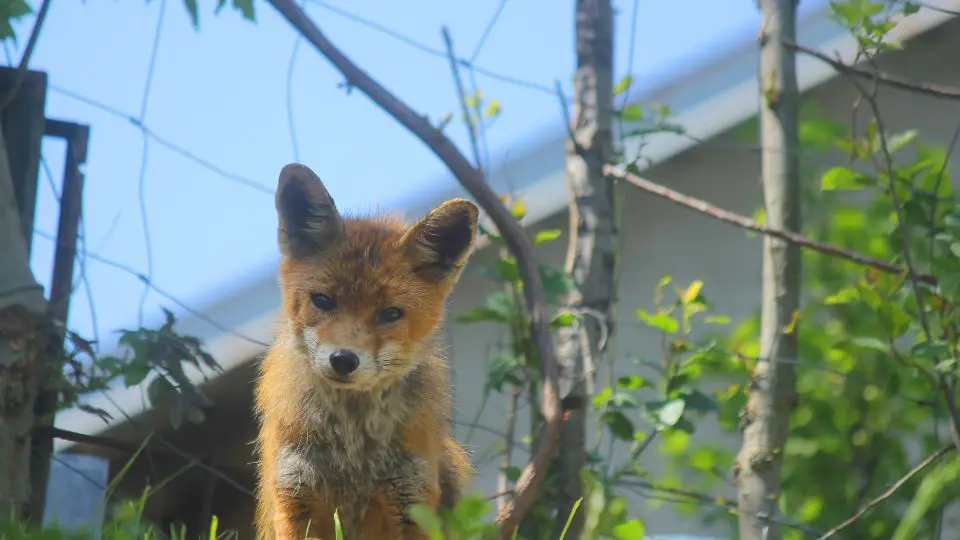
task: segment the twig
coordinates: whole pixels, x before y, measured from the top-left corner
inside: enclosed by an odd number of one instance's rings
[[[866,79],[874,80],[881,84],[895,88],[941,99],[960,100],[960,88],[925,82],[916,82],[883,72],[876,72],[855,67],[808,47],[785,41],[785,46],[798,52],[815,58],[829,65],[839,72]]]
[[[474,157],[476,168],[482,171],[482,161],[476,132],[470,118],[469,109],[466,103],[466,95],[460,74],[451,38],[447,26],[442,26],[442,35],[450,63],[450,67],[454,80],[458,97],[462,112],[464,124],[466,128]],[[478,117],[478,122],[483,120]]]
[[[511,390],[507,406],[506,421],[506,432],[504,436],[504,449],[501,459],[501,471],[498,478],[498,490],[505,494],[509,491],[507,486],[508,482],[506,475],[506,470],[511,464],[512,452],[514,445],[516,422],[516,414],[519,398],[522,392],[518,387]],[[497,502],[498,512],[506,506],[507,502],[506,496],[497,497]]]
[[[293,0],[269,0],[276,10],[344,76],[349,87],[357,88],[388,114],[430,148],[491,218],[517,262],[524,285],[524,295],[529,312],[532,337],[539,353],[543,396],[542,411],[544,426],[535,455],[525,468],[515,487],[516,495],[496,518],[503,539],[512,538],[517,525],[534,500],[536,489],[544,477],[554,452],[560,431],[560,407],[557,390],[558,370],[556,353],[548,324],[550,320],[539,265],[534,256],[532,243],[528,235],[502,203],[488,184],[480,171],[473,167],[451,140],[355,64],[335,47]]]
[[[6,108],[15,98],[26,76],[29,66],[30,61],[51,4],[53,0],[43,0],[40,8],[37,14],[36,19],[20,62],[12,85],[0,102],[0,112],[3,112]]]
[[[878,71],[873,57],[868,57],[874,73],[872,92],[867,93],[861,86],[857,85],[866,99],[874,116],[889,183],[889,192],[895,212],[903,256],[907,269],[907,273],[917,305],[918,319],[928,342],[933,342],[934,338],[925,311],[919,277],[913,259],[909,243],[909,234],[904,217],[904,210],[897,192],[893,159],[889,147],[885,127],[876,98],[879,82]],[[943,391],[950,423],[950,433],[955,447],[960,451],[960,423],[952,385],[946,382],[943,375],[936,375],[936,389]],[[938,359],[934,356],[934,362],[939,363]]]
[[[909,480],[917,474],[937,460],[956,448],[953,446],[947,446],[926,458],[917,465],[878,496],[870,501],[852,516],[846,520],[834,527],[818,538],[818,540],[826,540],[857,521],[873,508],[881,503],[890,497]]]
[[[768,227],[746,217],[719,208],[702,200],[687,196],[669,188],[623,171],[611,165],[605,165],[604,170],[605,174],[615,177],[643,190],[669,200],[680,205],[699,212],[718,220],[738,227],[783,240],[828,255],[836,257],[892,274],[900,274],[907,272],[905,268],[833,245],[809,239],[799,234]],[[917,278],[924,283],[935,284],[936,280],[931,275],[917,274]]]
[[[736,497],[718,497],[679,488],[675,488],[653,483],[639,479],[620,480],[623,486],[642,489],[674,495],[681,498],[667,501],[675,503],[695,501],[712,506],[716,508],[737,513]],[[802,531],[810,535],[820,535],[819,531],[805,525],[783,519],[767,518],[782,525]]]

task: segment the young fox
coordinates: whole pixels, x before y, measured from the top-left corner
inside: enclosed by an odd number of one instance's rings
[[[447,368],[436,333],[442,322],[445,302],[472,251],[476,236],[478,210],[473,203],[459,198],[445,202],[409,227],[392,217],[343,218],[319,178],[306,166],[291,163],[281,170],[276,197],[281,257],[279,272],[284,312],[276,338],[262,364],[255,399],[259,420],[257,518],[258,537],[270,540],[334,539],[334,514],[337,510],[347,540],[412,540],[426,538],[406,512],[412,504],[422,503],[434,508],[454,506],[472,470],[466,452],[449,434],[451,402]]]

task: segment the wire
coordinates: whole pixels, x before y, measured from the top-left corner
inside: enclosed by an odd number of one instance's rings
[[[144,131],[138,186],[138,197],[145,244],[147,264],[147,277],[152,280],[154,267],[152,242],[149,225],[149,220],[144,193],[150,138]],[[141,105],[140,113],[137,119],[142,126],[146,117],[156,66],[164,23],[167,0],[161,0],[160,9],[151,53],[147,71],[147,75]],[[138,312],[138,325],[142,326],[145,306],[150,290],[150,286],[145,286],[140,298]]]
[[[502,13],[507,2],[507,0],[501,0],[495,12],[486,26],[468,62],[472,64],[478,58],[487,39],[496,25]]]
[[[49,89],[62,95],[83,103],[111,115],[129,122],[148,136],[155,142],[225,179],[241,184],[271,196],[274,194],[274,190],[256,181],[238,174],[229,172],[207,160],[198,156],[189,150],[153,132],[148,126],[131,115],[105,103],[55,85],[50,85]]]
[[[331,5],[321,0],[309,0],[309,2],[356,23],[393,38],[413,48],[432,56],[446,60],[447,56],[444,51],[431,47],[375,22]],[[470,61],[463,59],[456,60],[462,66],[474,69],[478,74],[516,86],[538,91],[553,96],[557,95],[555,90],[549,86],[492,71],[475,65]]]
[[[171,293],[159,287],[146,276],[133,268],[90,251],[78,250],[85,257],[129,274],[135,277],[154,291],[175,304],[192,315],[206,322],[222,332],[231,334],[241,339],[260,346],[269,347],[268,343],[249,337],[226,327],[208,316],[186,304]],[[57,243],[55,236],[35,228],[34,233],[40,237]]]

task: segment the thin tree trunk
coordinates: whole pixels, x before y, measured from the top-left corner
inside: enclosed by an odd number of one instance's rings
[[[566,171],[570,194],[570,236],[565,267],[577,287],[566,299],[566,304],[576,311],[586,308],[603,316],[603,321],[594,316],[585,316],[580,328],[564,328],[558,334],[558,359],[560,367],[560,390],[565,416],[562,426],[557,467],[556,531],[562,530],[575,503],[584,494],[580,473],[586,462],[586,406],[588,402],[588,383],[599,356],[600,325],[609,325],[614,297],[616,230],[614,224],[614,188],[612,179],[604,175],[603,167],[612,157],[613,59],[613,14],[610,0],[576,0],[576,39],[577,69],[574,81],[575,99],[572,123],[573,140],[567,140]],[[571,523],[567,538],[577,539],[581,534],[584,512],[578,512]]]
[[[0,131],[0,480],[0,519],[25,518],[30,500],[30,453],[33,427],[35,422],[34,407],[39,388],[41,376],[37,367],[50,344],[46,313],[46,300],[30,269],[17,206],[4,136]]]
[[[763,240],[761,335],[760,360],[752,377],[742,444],[735,467],[738,490],[740,540],[779,540],[781,536],[777,521],[782,461],[789,428],[789,417],[795,398],[795,374],[792,362],[797,357],[797,339],[795,315],[799,306],[801,275],[799,247],[767,235]],[[795,42],[796,0],[760,0],[761,18],[759,75],[762,184],[767,222],[770,227],[795,232],[799,231],[801,225],[798,126],[799,93],[797,88],[794,52],[783,44]]]

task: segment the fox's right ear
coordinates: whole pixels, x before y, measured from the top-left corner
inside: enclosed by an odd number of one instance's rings
[[[316,174],[309,168],[300,164],[292,163],[283,167],[280,173],[276,195],[276,205],[279,221],[278,238],[282,254],[295,258],[300,258],[321,252],[338,242],[345,234],[344,224],[332,198]]]

